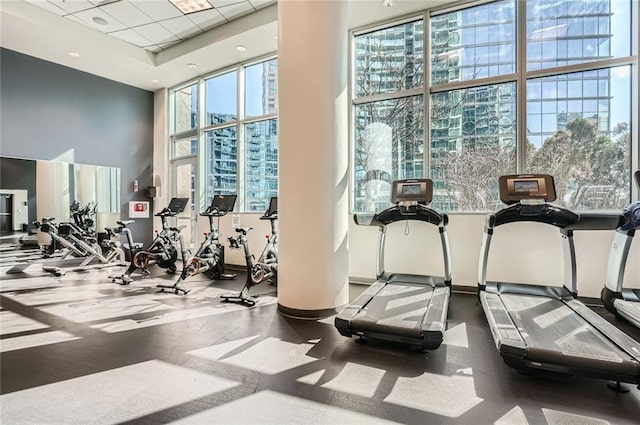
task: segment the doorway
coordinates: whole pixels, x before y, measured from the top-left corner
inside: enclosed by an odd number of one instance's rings
[[[13,232],[13,194],[0,193],[0,233],[4,233],[2,234]]]

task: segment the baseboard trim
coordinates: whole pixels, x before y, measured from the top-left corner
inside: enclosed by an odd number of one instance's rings
[[[289,318],[307,320],[313,320],[322,319],[336,314],[345,306],[339,306],[334,308],[315,310],[303,310],[291,308],[278,303],[278,312],[282,315]]]

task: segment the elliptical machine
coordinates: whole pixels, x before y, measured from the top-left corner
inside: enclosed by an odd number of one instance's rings
[[[269,206],[264,215],[259,218],[262,220],[269,220],[271,227],[271,234],[267,236],[267,243],[256,263],[255,258],[250,252],[247,236],[252,227],[236,228],[235,231],[240,234],[236,237],[228,237],[230,249],[240,249],[240,244],[244,250],[247,269],[247,280],[242,290],[237,294],[229,294],[221,295],[222,299],[227,302],[236,302],[244,304],[251,307],[255,305],[255,302],[249,294],[250,288],[268,280],[273,285],[277,285],[277,269],[278,265],[277,252],[277,241],[278,235],[276,223],[278,216],[278,197],[271,197]]]
[[[235,279],[236,274],[224,274],[224,248],[219,241],[219,220],[229,212],[233,210],[236,202],[237,195],[215,195],[210,206],[201,215],[209,218],[210,231],[205,234],[205,238],[198,250],[188,261],[184,262],[184,267],[178,280],[172,285],[166,285],[160,284],[156,286],[163,292],[167,289],[172,290],[176,294],[182,293],[186,295],[190,290],[184,288],[182,284],[189,276],[193,276],[200,273],[205,273],[209,278],[217,280],[223,279],[228,280]],[[214,224],[214,217],[218,217],[218,228]]]
[[[162,229],[156,236],[147,249],[141,250],[134,245],[130,244],[131,248],[131,262],[126,272],[120,276],[110,276],[112,282],[118,283],[122,285],[129,285],[133,280],[130,275],[136,270],[140,270],[143,278],[150,275],[149,266],[156,264],[160,267],[166,269],[168,273],[173,274],[177,269],[175,263],[178,256],[178,249],[175,244],[177,241],[181,252],[182,260],[184,265],[187,255],[184,245],[183,238],[180,232],[186,226],[172,227],[168,225],[167,218],[176,216],[178,213],[183,212],[189,200],[188,198],[172,198],[168,206],[154,216],[161,217],[162,225]]]

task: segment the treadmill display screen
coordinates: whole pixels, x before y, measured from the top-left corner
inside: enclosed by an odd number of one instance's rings
[[[402,186],[402,195],[420,195],[421,193],[421,184],[406,184]]]
[[[516,180],[513,184],[514,192],[519,193],[539,192],[538,182],[535,180]]]

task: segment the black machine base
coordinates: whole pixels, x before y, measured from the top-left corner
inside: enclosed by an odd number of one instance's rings
[[[164,290],[170,290],[166,292],[170,292],[172,291],[177,295],[182,294],[187,295],[190,291],[190,289],[187,289],[181,286],[175,285],[164,285],[160,284],[155,286],[161,290],[159,292],[163,293],[167,291]]]
[[[256,302],[253,298],[255,297],[249,295],[243,291],[237,294],[224,294],[219,297],[225,302],[229,302],[238,303],[251,307],[255,306]]]

